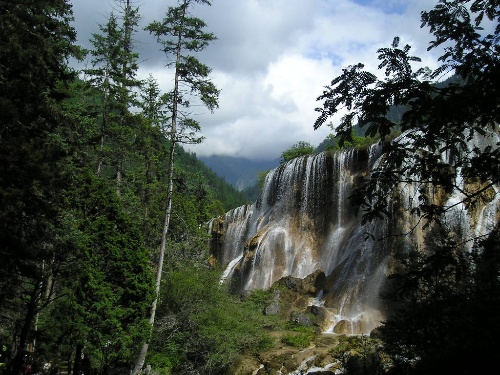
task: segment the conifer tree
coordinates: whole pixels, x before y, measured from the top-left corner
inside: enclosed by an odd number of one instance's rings
[[[94,33],[91,41],[94,47],[90,54],[94,57],[92,61],[93,69],[85,69],[84,71],[90,78],[89,83],[100,90],[102,94],[102,107],[100,115],[100,125],[99,156],[98,162],[96,168],[96,175],[101,177],[103,165],[109,163],[108,158],[109,150],[110,125],[113,120],[111,117],[112,110],[111,106],[115,103],[114,99],[118,90],[116,82],[120,76],[120,63],[117,59],[120,54],[120,48],[122,45],[120,42],[120,34],[118,30],[117,18],[114,14],[110,14],[106,24],[99,27],[103,35]]]
[[[75,364],[78,363],[82,348],[92,358],[94,365],[104,373],[111,367],[117,368],[131,363],[133,353],[147,335],[148,322],[147,313],[153,297],[154,281],[149,262],[149,249],[144,246],[144,241],[137,222],[125,211],[115,190],[105,180],[90,174],[83,176],[75,188],[74,209],[79,213],[78,226],[81,233],[78,240],[79,268],[74,270],[73,280],[67,280],[66,285],[73,289],[71,296],[74,312],[71,320],[85,322],[74,327],[81,333],[75,340]]]
[[[203,139],[195,134],[201,129],[199,123],[190,116],[189,110],[193,96],[211,111],[218,107],[219,89],[208,79],[211,69],[199,61],[194,54],[204,49],[216,37],[212,34],[204,32],[205,22],[189,14],[190,7],[196,3],[200,4],[211,5],[209,0],[178,0],[178,6],[169,8],[163,20],[154,22],[148,25],[146,29],[156,37],[168,59],[168,66],[173,68],[174,80],[174,86],[168,95],[168,104],[170,116],[170,122],[166,130],[170,144],[167,183],[168,184],[165,217],[162,233],[156,283],[157,298],[159,293],[168,232],[172,210],[172,204],[174,173],[174,160],[176,147],[180,143],[199,143]],[[145,341],[132,374],[137,375],[143,366],[148,351],[148,342]],[[155,320],[156,306],[158,301],[156,298],[151,309],[150,323],[152,327]]]
[[[105,25],[100,25],[101,34],[94,33],[91,41],[94,47],[92,51],[92,68],[83,70],[90,78],[89,82],[102,92],[101,130],[99,150],[100,155],[97,165],[96,175],[100,176],[103,172],[103,166],[113,167],[117,189],[120,193],[124,170],[124,162],[133,155],[127,151],[131,148],[133,136],[133,129],[137,123],[137,119],[131,112],[131,107],[137,105],[135,89],[140,86],[140,82],[136,77],[138,66],[137,62],[138,54],[133,51],[133,35],[138,25],[139,17],[138,8],[133,8],[129,0],[118,1],[121,18],[111,12]]]
[[[168,117],[166,110],[166,99],[164,94],[162,94],[158,83],[151,74],[143,83],[138,105],[142,119],[136,138],[136,146],[142,159],[141,162],[142,167],[137,178],[140,183],[139,191],[144,231],[148,233],[145,236],[151,248],[157,247],[157,228],[162,224],[157,222],[159,217],[164,216],[159,212],[161,206],[159,200],[163,196],[162,191],[161,176],[165,176],[165,161],[167,153],[167,148],[166,135],[162,132],[163,124],[167,121]]]
[[[60,162],[64,152],[58,141],[57,128],[68,121],[58,110],[57,103],[60,99],[56,87],[59,82],[69,80],[73,75],[67,66],[67,59],[80,53],[73,44],[77,35],[70,25],[72,18],[71,6],[65,0],[15,1],[1,1],[0,3],[0,217],[0,307],[2,311],[0,323],[3,327],[9,327],[5,333],[16,346],[11,347],[14,353],[13,360],[7,364],[7,373],[15,373],[21,362],[23,351],[31,340],[36,315],[46,304],[51,295],[48,281],[64,257],[64,251],[60,241],[64,229],[61,220],[62,203],[59,194],[65,183]]]

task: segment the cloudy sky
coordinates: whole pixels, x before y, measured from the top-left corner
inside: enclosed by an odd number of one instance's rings
[[[201,157],[213,154],[239,156],[252,159],[269,160],[279,158],[282,152],[299,141],[305,141],[317,146],[332,130],[326,126],[314,131],[313,125],[317,115],[314,108],[322,105],[316,99],[327,85],[349,65],[362,62],[368,70],[377,73],[376,50],[390,45],[395,36],[399,36],[402,44],[411,44],[413,54],[423,58],[422,66],[436,67],[436,58],[426,51],[429,39],[428,29],[420,29],[420,11],[431,9],[438,0],[212,0],[212,7],[196,5],[191,13],[207,22],[206,31],[214,33],[217,38],[197,57],[212,69],[211,79],[220,90],[219,107],[213,114],[201,110],[196,118],[202,126],[203,143],[189,149]],[[115,0],[72,0],[78,44],[88,48],[91,35],[99,32],[98,24],[104,24],[116,5]],[[172,88],[172,74],[165,68],[166,60],[154,37],[139,29],[135,37],[135,48],[140,55],[141,65],[139,76],[144,79],[151,73],[165,93]],[[177,5],[176,0],[133,0],[142,15],[140,29],[154,20],[161,21],[168,7]],[[333,125],[339,119],[332,118]]]

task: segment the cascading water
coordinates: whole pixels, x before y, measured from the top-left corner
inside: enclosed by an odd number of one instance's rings
[[[378,324],[383,315],[379,306],[378,291],[385,278],[385,271],[388,252],[382,242],[364,241],[365,229],[360,224],[360,218],[349,205],[347,198],[350,194],[356,179],[364,177],[378,156],[380,148],[377,144],[366,150],[351,150],[346,152],[328,153],[294,159],[270,172],[266,178],[261,195],[255,204],[238,208],[226,214],[221,222],[223,237],[216,258],[225,269],[223,280],[229,283],[234,291],[238,291],[269,288],[281,278],[288,276],[303,278],[321,269],[329,279],[320,302],[332,312],[332,321],[358,321],[364,313],[363,322],[353,332],[368,331]],[[376,230],[382,238],[387,228],[382,222]]]
[[[377,144],[366,149],[337,152],[328,152],[294,159],[268,173],[260,197],[254,204],[240,207],[214,220],[216,228],[212,228],[213,238],[213,252],[219,264],[225,269],[221,281],[229,284],[231,289],[236,292],[258,289],[267,289],[286,276],[302,279],[320,270],[327,276],[323,289],[311,302],[326,309],[330,319],[323,329],[327,332],[360,334],[369,332],[380,324],[386,315],[386,308],[380,296],[387,278],[391,249],[395,244],[388,239],[391,232],[404,233],[415,227],[410,217],[396,219],[390,222],[386,219],[365,226],[361,225],[361,218],[349,204],[348,198],[358,179],[366,178],[373,166],[380,162],[381,146]],[[497,216],[499,200],[497,193],[494,199],[483,208],[476,221],[476,230],[485,231],[490,221]],[[415,203],[416,187],[408,184],[400,187],[401,201],[409,208]],[[466,232],[470,233],[471,216],[463,205],[457,204],[454,212],[463,215],[458,222],[458,226],[469,226]],[[405,238],[406,242],[421,243],[422,234],[415,231],[413,237]],[[451,194],[448,204],[452,205],[457,197]],[[452,212],[447,220],[457,220],[457,216]],[[367,231],[372,234],[375,240],[366,238]]]

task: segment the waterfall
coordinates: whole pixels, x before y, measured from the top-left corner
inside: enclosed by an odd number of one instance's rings
[[[220,284],[223,284],[226,280],[231,274],[238,262],[240,262],[243,256],[243,254],[240,255],[232,260],[231,261],[228,265],[224,271],[220,280]]]
[[[376,145],[364,150],[351,150],[344,152],[326,153],[294,159],[269,172],[258,200],[254,204],[237,208],[225,214],[221,222],[224,237],[216,258],[225,270],[220,282],[228,282],[235,291],[271,288],[274,283],[286,276],[303,278],[321,269],[328,278],[328,286],[322,295],[320,303],[329,309],[337,311],[335,320],[358,319],[363,314],[369,314],[367,322],[375,315],[375,321],[364,328],[371,329],[379,322],[381,316],[378,298],[378,290],[386,275],[387,249],[375,241],[363,241],[366,230],[360,223],[361,219],[349,205],[348,199],[356,179],[366,174],[380,154],[380,146]],[[382,224],[378,230],[380,237],[388,228]]]
[[[217,248],[213,253],[224,272],[220,281],[229,284],[230,289],[236,292],[269,288],[285,277],[302,279],[319,271],[323,272],[326,280],[323,288],[310,298],[311,304],[325,311],[328,321],[323,328],[324,332],[366,334],[379,325],[386,316],[386,307],[380,296],[387,280],[392,249],[397,246],[421,246],[423,242],[421,229],[396,244],[388,239],[390,234],[408,232],[417,225],[413,217],[380,220],[370,224],[361,225],[361,218],[349,204],[348,199],[358,181],[366,178],[373,167],[380,163],[382,152],[381,144],[375,144],[366,149],[354,149],[338,152],[324,152],[317,155],[300,157],[281,165],[268,173],[261,194],[255,203],[237,208],[219,218]],[[457,180],[456,184],[462,187],[448,197],[448,205],[452,208],[445,218],[450,225],[468,229],[463,231],[469,233],[471,226],[478,234],[488,231],[498,214],[498,186],[493,201],[486,204],[474,220],[473,226],[472,215],[460,201],[464,181]],[[400,185],[400,200],[403,208],[411,208],[416,204],[418,187],[412,184]],[[404,134],[398,141],[407,142]],[[373,234],[373,239],[367,238],[367,232]]]

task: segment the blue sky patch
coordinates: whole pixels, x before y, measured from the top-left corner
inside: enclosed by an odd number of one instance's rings
[[[403,0],[351,0],[355,3],[364,6],[381,9],[384,13],[391,14],[402,14],[405,12],[407,1]]]
[[[342,56],[322,47],[310,46],[305,53],[304,56],[308,58],[316,60],[327,59],[331,61],[334,66],[341,66],[345,60]]]

